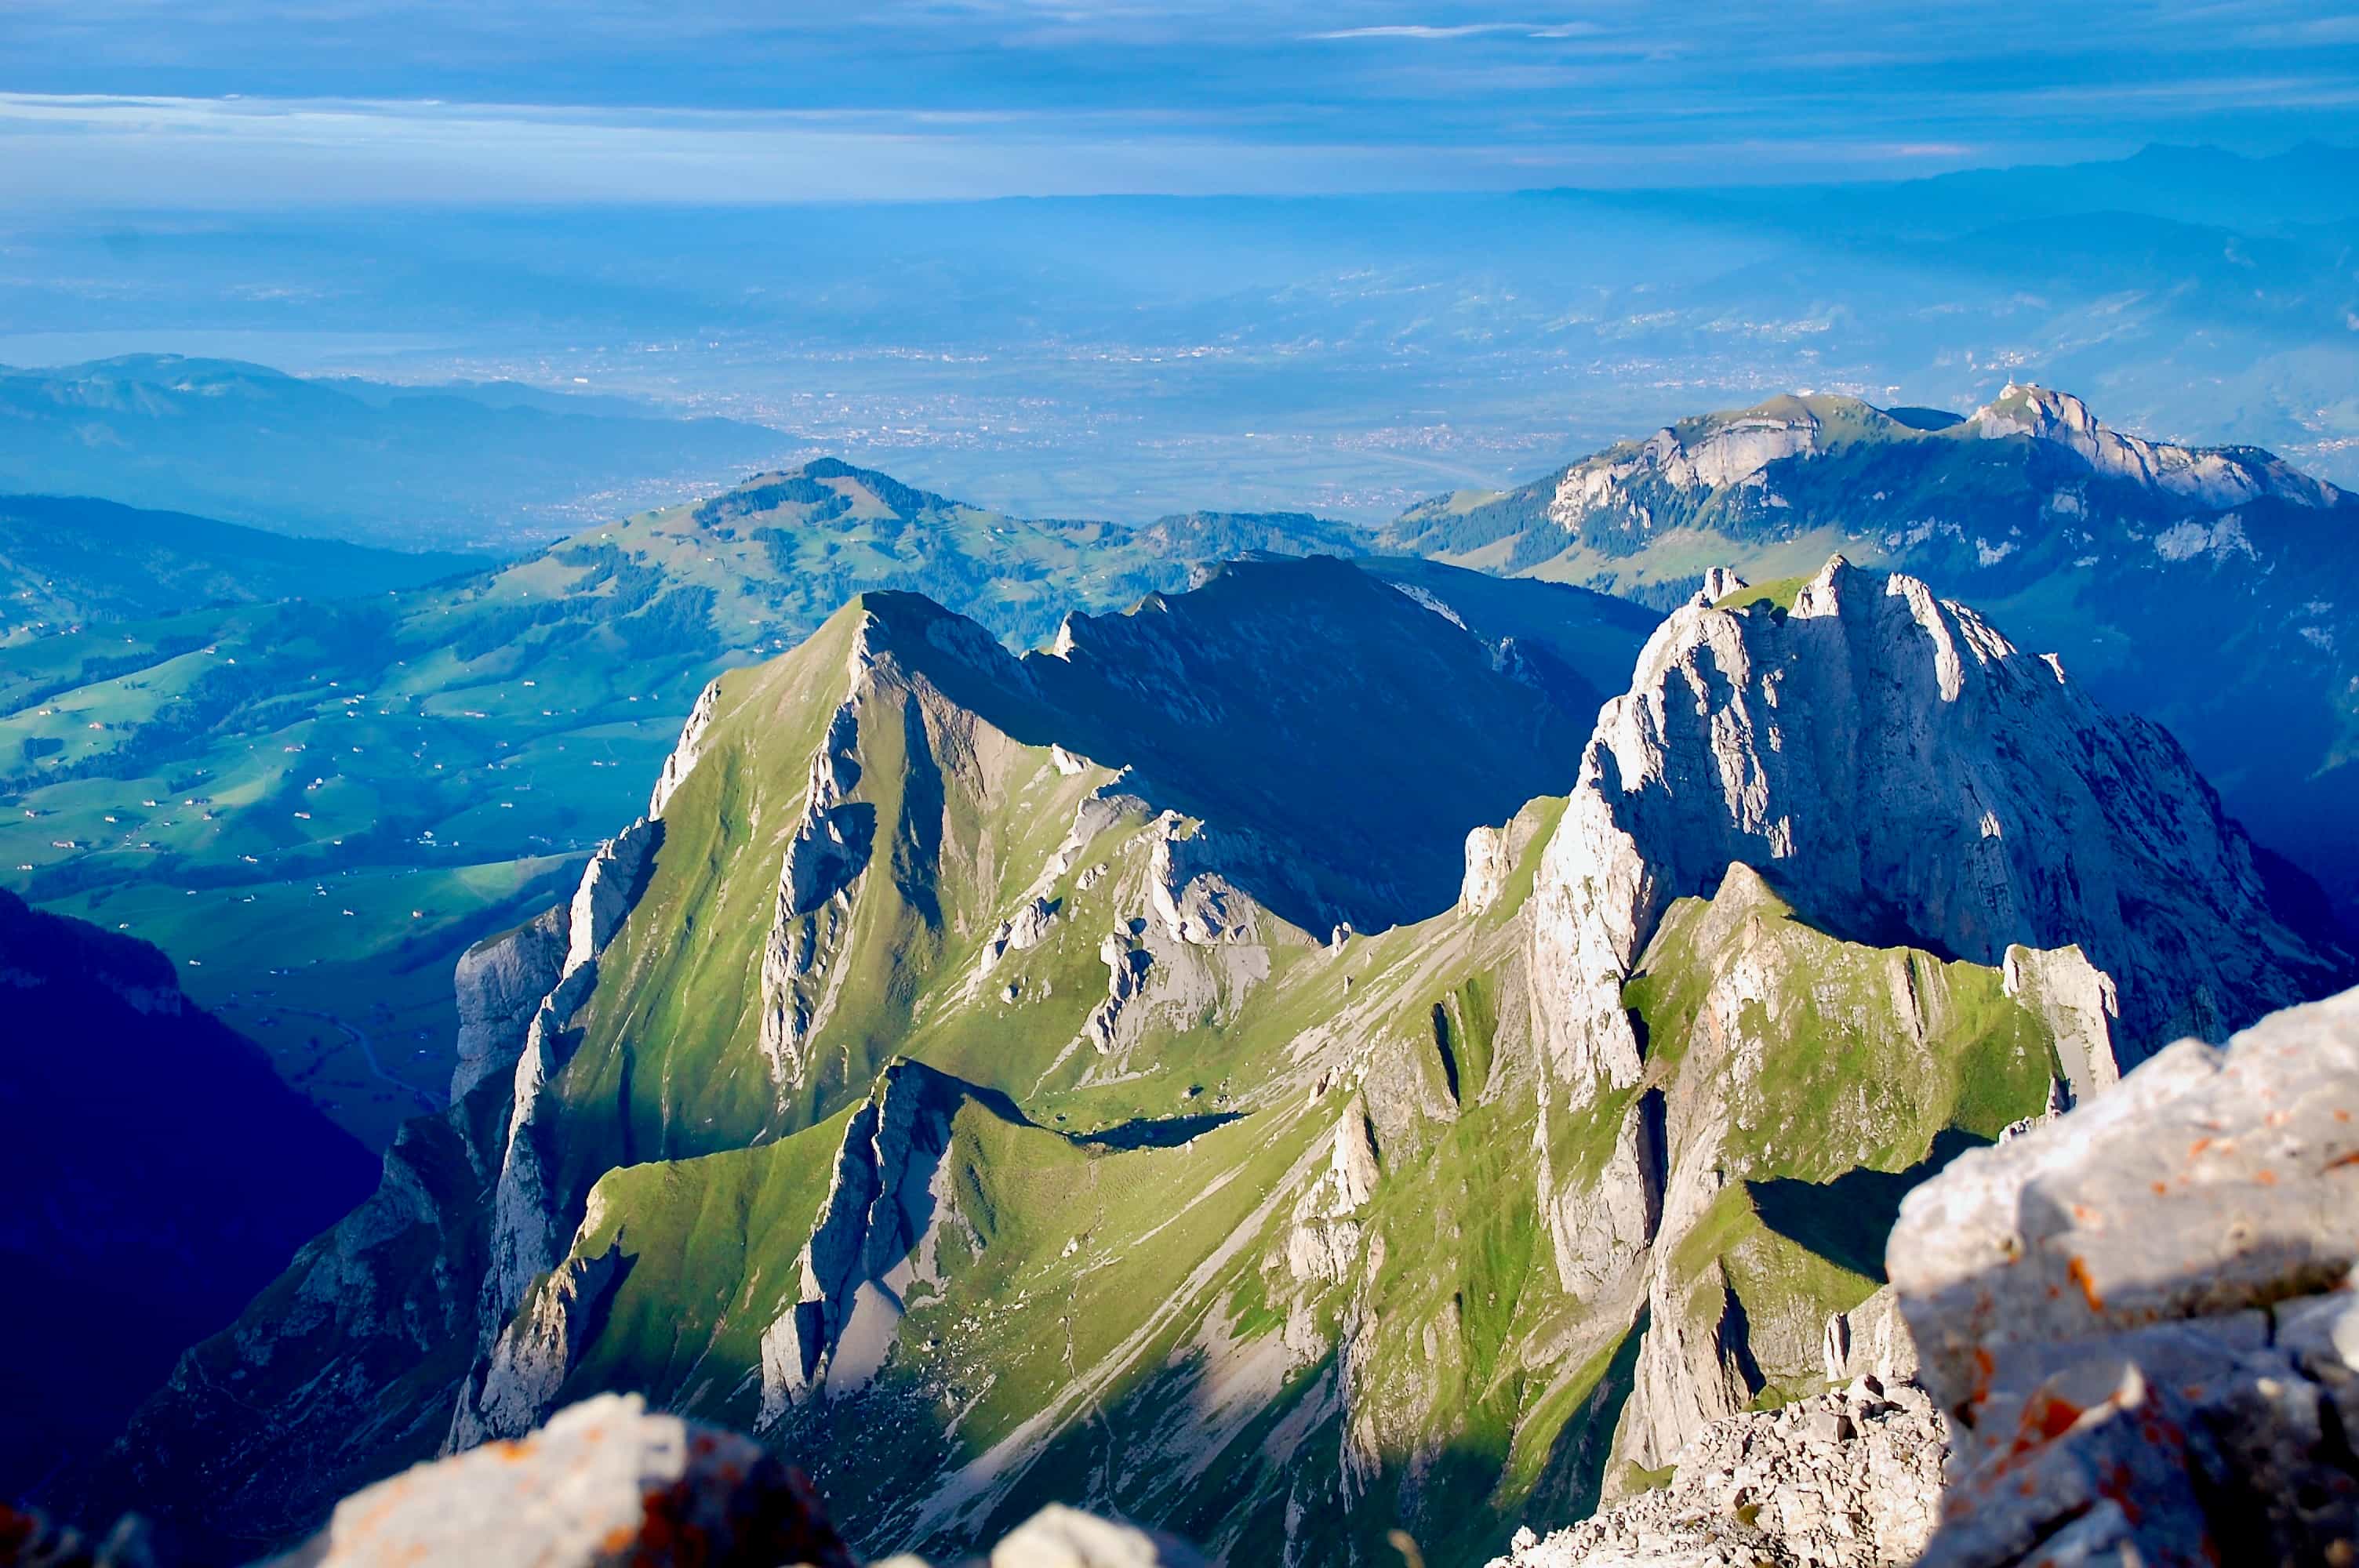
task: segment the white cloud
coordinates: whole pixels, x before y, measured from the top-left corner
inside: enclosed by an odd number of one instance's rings
[[[1594,35],[1602,30],[1594,24],[1582,22],[1540,23],[1512,21],[1494,21],[1464,24],[1396,24],[1374,25],[1311,33],[1305,36],[1315,41],[1389,38],[1425,40],[1446,40],[1500,34],[1511,34],[1531,38],[1557,39]]]

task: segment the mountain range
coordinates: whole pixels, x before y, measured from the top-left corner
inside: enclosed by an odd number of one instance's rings
[[[2254,448],[2193,449],[2127,436],[2104,423],[2077,397],[2039,387],[2011,385],[1999,399],[1963,416],[1922,408],[1882,410],[1839,396],[1782,397],[1749,409],[1705,416],[1608,449],[1509,492],[1457,492],[1410,510],[1385,534],[1385,545],[1483,569],[1558,579],[1668,606],[1697,589],[1708,567],[1728,565],[1758,580],[1791,579],[1835,551],[1935,579],[1985,609],[2033,645],[2057,654],[2099,699],[2167,725],[2260,842],[2327,885],[2339,921],[2359,920],[2359,602],[2339,588],[2359,561],[2359,499]]]
[[[407,387],[342,378],[300,378],[242,361],[141,354],[40,369],[0,366],[0,491],[98,495],[130,505],[198,514],[251,526],[400,549],[509,555],[614,512],[713,486],[723,476],[788,454],[795,442],[763,427],[719,418],[683,418],[620,399],[568,398],[521,386],[476,384]]]
[[[200,606],[150,621],[98,621],[0,653],[0,880],[50,908],[155,939],[182,960],[192,992],[255,1039],[343,1125],[379,1148],[407,1116],[440,1102],[459,1022],[445,976],[470,942],[523,919],[571,877],[606,827],[636,807],[676,728],[715,671],[791,646],[850,594],[873,588],[927,592],[1020,650],[1049,640],[1065,608],[1112,609],[1184,585],[1206,563],[1258,551],[1341,553],[1414,591],[1440,593],[1573,708],[1598,704],[1621,680],[1586,681],[1548,648],[1592,622],[1640,637],[1660,612],[1574,590],[1534,601],[1495,576],[1575,579],[1666,607],[1723,560],[1775,589],[1835,551],[1954,583],[2111,704],[2165,722],[2258,841],[2260,871],[2304,930],[2350,929],[2359,881],[2349,799],[2353,626],[2329,585],[2349,572],[2348,495],[2248,449],[2200,451],[2120,436],[2065,395],[2025,388],[1968,419],[1816,396],[1701,418],[1582,460],[1516,492],[1458,493],[1413,509],[1381,539],[1302,514],[1183,514],[1146,525],[1013,519],[829,460],[758,477],[699,504],[633,516],[473,577],[339,600]]]
[[[459,968],[462,1061],[450,1109],[404,1128],[375,1195],[307,1247],[233,1328],[192,1351],[80,1487],[92,1518],[133,1500],[225,1557],[303,1534],[335,1497],[411,1459],[524,1432],[562,1401],[611,1388],[749,1430],[812,1475],[856,1545],[950,1553],[1059,1498],[1182,1530],[1219,1552],[1311,1564],[1369,1560],[1402,1527],[1438,1562],[1481,1561],[1524,1519],[1568,1522],[1648,1482],[1705,1422],[1821,1387],[1829,1319],[1872,1309],[1899,1198],[1955,1152],[2102,1088],[2182,1028],[2215,1036],[2347,977],[2351,959],[2283,908],[2249,841],[2167,732],[2093,702],[2067,670],[1915,579],[1831,559],[1799,582],[1752,588],[1724,573],[1647,633],[1593,595],[1422,567],[1400,582],[1331,559],[1244,561],[1117,616],[1076,614],[1021,659],[980,624],[906,590],[863,593],[785,656],[724,673],[699,697],[638,816],[598,849],[568,902],[473,949]],[[1534,624],[1568,627],[1536,658]]]
[[[191,611],[293,599],[359,597],[392,591],[480,570],[490,563],[479,557],[374,549],[340,541],[284,535],[180,514],[150,512],[85,498],[0,495],[0,581],[10,586],[0,604],[0,646],[78,629],[82,623],[140,621]]]

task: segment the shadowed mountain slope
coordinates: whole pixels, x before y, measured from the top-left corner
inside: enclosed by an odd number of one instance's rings
[[[147,944],[36,911],[0,891],[0,1190],[8,1195],[0,1211],[0,1331],[13,1348],[0,1383],[0,1497],[19,1497],[104,1442],[185,1347],[224,1327],[310,1237],[366,1196],[375,1177],[375,1161],[276,1076],[263,1053],[182,997],[170,959]]]

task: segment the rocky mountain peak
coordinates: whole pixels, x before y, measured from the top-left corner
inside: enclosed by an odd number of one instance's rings
[[[2132,1063],[2180,1033],[2212,1038],[2325,986],[2347,960],[2300,938],[2273,914],[2248,841],[2166,731],[2096,707],[2052,657],[2023,654],[1979,615],[1908,576],[1856,568],[1838,555],[1808,580],[1766,584],[1714,604],[1698,599],[1670,615],[1643,650],[1630,691],[1605,706],[1562,823],[1545,852],[1535,898],[1535,973],[1558,977],[1538,997],[1557,1051],[1576,1074],[1633,1082],[1640,1058],[1619,994],[1661,912],[1674,897],[1712,892],[1733,861],[1757,867],[1811,925],[1858,940],[1909,943],[1984,965],[2000,965],[2014,944],[2044,949],[2077,944],[2119,990],[2121,1056]]]
[[[1998,398],[1970,415],[1965,432],[1986,439],[2020,436],[2053,444],[2076,453],[2094,473],[2159,490],[2216,508],[2233,507],[2267,495],[2306,507],[2332,506],[2340,493],[2333,486],[2302,474],[2269,453],[2249,449],[2197,449],[2126,435],[2100,421],[2080,397],[2038,385],[2009,383]]]

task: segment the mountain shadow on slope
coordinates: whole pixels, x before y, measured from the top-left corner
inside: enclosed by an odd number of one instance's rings
[[[1886,1282],[1884,1250],[1905,1195],[1969,1149],[1989,1146],[1990,1140],[1952,1127],[1936,1135],[1927,1157],[1901,1172],[1884,1172],[1859,1165],[1822,1184],[1785,1177],[1746,1182],[1745,1190],[1763,1224],[1774,1232],[1878,1284]]]
[[[368,1195],[378,1173],[366,1151],[282,1082],[261,1050],[181,997],[170,961],[154,946],[83,923],[38,912],[0,890],[0,979],[8,1022],[0,1040],[0,1191],[10,1195],[0,1222],[0,1335],[15,1350],[0,1378],[0,1496],[27,1496],[105,1443],[187,1346],[226,1325],[307,1240]]]

